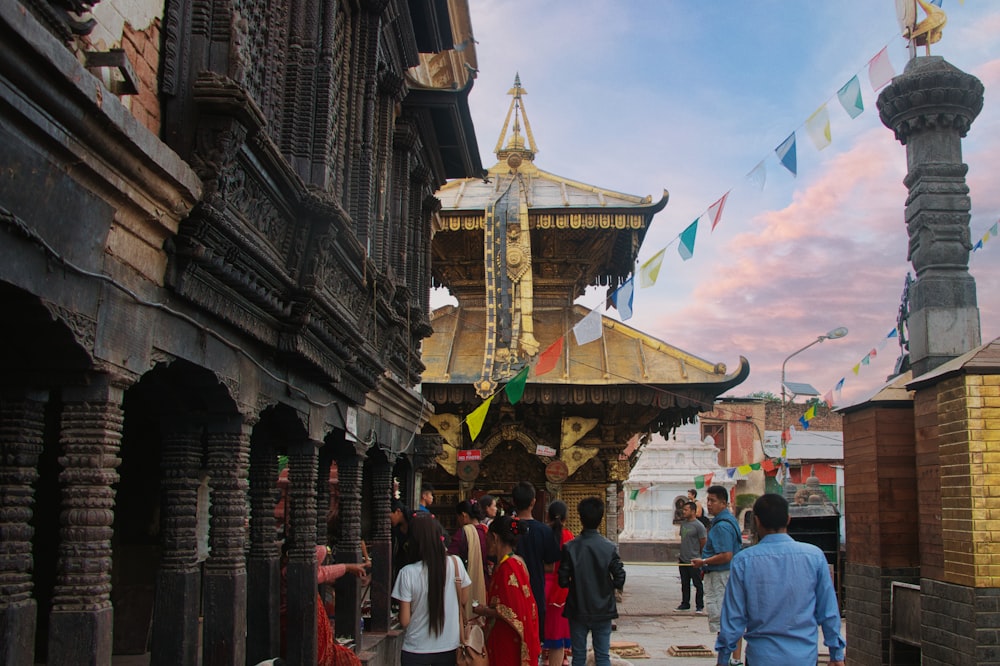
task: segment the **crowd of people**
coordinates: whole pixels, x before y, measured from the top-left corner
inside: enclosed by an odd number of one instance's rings
[[[566,526],[568,507],[558,499],[548,504],[545,523],[533,518],[537,491],[529,482],[520,482],[511,490],[508,515],[501,515],[498,500],[488,495],[459,502],[455,508],[456,528],[449,538],[433,511],[434,488],[422,487],[418,508],[410,512],[400,501],[393,502],[391,515],[394,571],[393,598],[399,605],[398,619],[404,631],[401,666],[456,666],[456,652],[473,625],[482,629],[489,666],[585,666],[590,645],[595,666],[610,666],[610,638],[617,613],[616,594],[624,588],[626,572],[615,544],[599,533],[605,506],[599,497],[586,497],[576,506],[582,530],[575,536]],[[840,630],[839,608],[824,554],[815,546],[794,541],[786,532],[790,519],[788,503],[781,495],[767,494],[757,499],[752,512],[758,544],[744,549],[742,530],[729,508],[729,493],[724,486],[710,486],[703,506],[692,489],[681,509],[679,562],[683,599],[677,611],[690,611],[693,586],[695,612],[707,614],[710,629],[718,635],[715,646],[718,666],[754,666],[777,663],[816,663],[819,627],[829,650],[831,666],[843,666],[845,645]],[[353,654],[335,644],[323,604],[317,600],[318,662],[322,666],[354,664]],[[330,551],[318,547],[318,584],[349,574],[367,577],[367,564],[323,564]],[[746,662],[742,661],[742,644],[746,642]]]

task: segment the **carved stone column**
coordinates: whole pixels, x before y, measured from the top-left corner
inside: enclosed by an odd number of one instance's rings
[[[263,442],[251,446],[249,483],[251,508],[250,527],[251,541],[247,565],[248,590],[247,603],[247,647],[248,663],[255,664],[280,653],[280,552],[276,538],[277,528],[274,516],[274,511],[278,498],[277,486],[278,468],[277,454],[269,443]]]
[[[391,557],[392,553],[390,516],[392,496],[392,462],[383,455],[372,456],[370,466],[372,495],[371,502],[372,527],[368,549],[372,559],[371,576],[371,630],[377,632],[385,632],[389,630],[391,622],[390,600],[393,565]]]
[[[906,147],[908,172],[904,181],[909,191],[905,213],[909,242],[909,256],[918,276],[911,292],[911,310],[908,321],[910,336],[910,360],[916,378],[949,360],[980,345],[980,326],[975,283],[968,271],[969,253],[971,249],[969,223],[971,203],[965,179],[967,167],[962,161],[961,140],[982,108],[984,87],[978,79],[957,69],[939,56],[911,58],[904,71],[880,94],[877,102],[881,120]]]
[[[202,663],[206,666],[246,666],[246,599],[247,589],[245,551],[249,454],[249,432],[238,416],[232,423],[220,424],[219,430],[211,430],[206,434],[207,464],[210,481],[210,555],[204,566],[204,610]]]
[[[363,472],[363,459],[361,455],[353,452],[337,458],[340,499],[339,513],[341,532],[337,545],[336,558],[337,563],[356,563],[361,561],[360,543],[361,537],[361,507]],[[344,576],[336,582],[336,636],[361,637],[360,595],[361,590],[358,578],[354,576]]]
[[[161,480],[162,499],[161,528],[162,558],[157,576],[150,664],[154,666],[195,666],[198,661],[198,618],[200,607],[200,572],[197,549],[197,510],[202,454],[202,447],[199,430],[165,432],[162,439]]]
[[[317,442],[307,440],[289,445],[289,505],[290,517],[287,536],[286,601],[288,618],[311,618],[308,622],[288,622],[286,633],[287,643],[286,660],[290,666],[311,666],[315,664],[317,651],[316,616],[317,591],[316,530],[316,512]]]
[[[14,666],[33,663],[37,605],[32,595],[32,541],[34,530],[30,523],[33,515],[34,495],[33,485],[38,478],[37,463],[43,447],[44,405],[42,401],[19,396],[15,398],[0,398],[0,666]]]
[[[609,483],[606,488],[606,504],[605,521],[606,537],[610,540],[617,544],[618,542],[618,487],[617,483]]]
[[[65,390],[60,437],[63,455],[58,459],[62,468],[59,479],[63,487],[57,569],[49,631],[48,662],[54,664],[111,664],[113,611],[110,599],[112,550],[111,543],[115,493],[112,486],[120,479],[117,472],[123,425],[122,399],[123,387],[112,385],[107,377],[96,377],[88,387]]]

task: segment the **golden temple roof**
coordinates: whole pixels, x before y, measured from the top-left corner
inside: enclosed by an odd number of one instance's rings
[[[704,360],[608,317],[603,317],[603,333],[600,340],[577,346],[571,328],[591,312],[586,306],[575,305],[569,308],[535,310],[535,335],[544,349],[564,335],[563,350],[555,369],[539,377],[529,376],[528,384],[552,384],[589,386],[633,385],[702,387],[717,395],[742,382],[749,375],[749,364],[743,357],[735,372],[727,374],[725,365]],[[434,334],[423,342],[422,359],[426,366],[422,381],[426,384],[472,384],[480,378],[483,368],[483,353],[485,341],[484,312],[481,308],[463,308],[449,304],[432,312],[431,318]],[[500,383],[507,381],[520,368],[512,368],[503,376],[494,377]]]

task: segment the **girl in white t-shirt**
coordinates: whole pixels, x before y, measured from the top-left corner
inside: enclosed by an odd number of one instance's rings
[[[399,621],[406,630],[401,653],[401,666],[455,666],[455,651],[459,645],[460,603],[464,603],[471,580],[459,558],[446,556],[441,525],[432,515],[422,516],[418,514],[409,522],[409,535],[414,547],[417,561],[401,569],[391,595],[400,602]],[[457,593],[455,583],[456,578],[461,580],[462,600]]]

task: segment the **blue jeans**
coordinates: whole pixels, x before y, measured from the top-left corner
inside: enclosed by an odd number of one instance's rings
[[[570,636],[572,647],[572,666],[585,666],[587,655],[587,639],[588,631],[591,635],[595,657],[595,666],[610,666],[610,641],[612,629],[612,619],[589,623],[572,619],[569,619]]]

